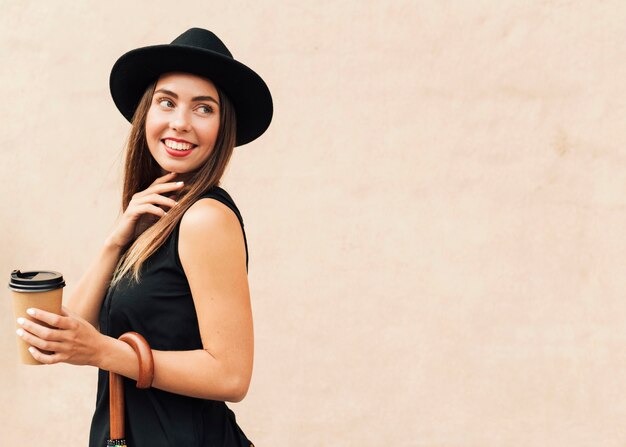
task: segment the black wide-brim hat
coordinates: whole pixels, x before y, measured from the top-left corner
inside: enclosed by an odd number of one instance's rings
[[[199,28],[190,28],[170,43],[137,48],[122,55],[115,63],[112,69],[109,82],[111,94],[117,107],[125,118],[131,123],[137,106],[148,85],[164,73],[176,71],[192,73],[209,79],[229,97],[235,109],[237,126],[236,147],[250,142],[262,135],[270,124],[273,113],[272,97],[266,84],[261,77],[250,68],[233,58],[231,53],[220,39],[213,32]]]

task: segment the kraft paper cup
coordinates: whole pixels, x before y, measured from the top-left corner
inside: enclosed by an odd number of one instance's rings
[[[10,277],[9,286],[12,296],[16,330],[21,326],[17,324],[17,318],[22,317],[44,326],[52,327],[36,319],[25,313],[28,308],[36,308],[60,315],[62,307],[62,293],[65,283],[62,274],[58,272],[41,270],[22,272],[18,270],[13,270]],[[29,345],[20,337],[16,335],[18,356],[22,364],[31,365],[42,365],[28,351]],[[52,352],[41,350],[44,354],[52,354]]]

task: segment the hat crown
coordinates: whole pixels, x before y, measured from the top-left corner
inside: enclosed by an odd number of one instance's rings
[[[194,47],[219,53],[232,59],[233,57],[231,53],[222,41],[211,31],[200,28],[191,28],[180,35],[171,42],[171,44],[178,45],[182,45]]]

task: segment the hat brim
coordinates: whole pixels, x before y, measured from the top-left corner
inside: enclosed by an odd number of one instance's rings
[[[164,73],[175,71],[187,72],[208,78],[227,95],[233,104],[237,119],[236,147],[253,141],[266,131],[271,121],[273,113],[272,97],[266,84],[260,76],[247,66],[233,59],[213,51],[183,45],[165,44],[138,48],[125,53],[117,60],[112,69],[109,82],[111,94],[115,104],[124,117],[131,123],[136,108],[148,85]]]

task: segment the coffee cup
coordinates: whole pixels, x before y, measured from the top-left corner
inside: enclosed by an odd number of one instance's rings
[[[53,271],[37,270],[22,272],[18,270],[13,270],[10,275],[9,288],[12,294],[16,329],[20,327],[16,322],[19,317],[25,318],[45,327],[52,328],[49,325],[28,315],[25,311],[30,308],[36,308],[60,315],[62,311],[62,292],[65,282],[61,273]],[[18,356],[22,364],[31,365],[42,365],[28,351],[30,345],[17,335]],[[51,352],[40,349],[44,354],[53,354]]]

